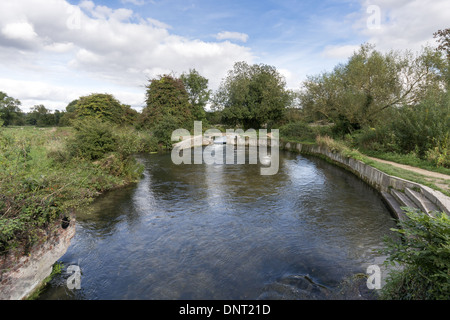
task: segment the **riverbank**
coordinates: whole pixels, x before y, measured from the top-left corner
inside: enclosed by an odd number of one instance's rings
[[[376,160],[367,161],[366,157],[355,151],[343,150],[338,150],[326,143],[324,143],[319,139],[317,144],[307,144],[287,142],[281,142],[281,147],[286,150],[291,151],[318,156],[346,169],[353,173],[373,187],[379,192],[396,218],[402,220],[406,218],[402,207],[409,207],[421,210],[426,213],[430,213],[434,211],[439,211],[450,214],[450,197],[443,193],[436,186],[432,187],[417,182],[416,175],[412,175],[414,181],[408,180],[389,174],[390,170],[380,170]]]
[[[37,227],[29,238],[18,238],[16,242],[9,242],[8,254],[4,255],[0,265],[2,290],[0,290],[0,299],[22,299],[31,293],[51,272],[51,267],[66,250],[75,232],[75,217],[57,214],[69,212],[70,208],[86,206],[101,193],[136,182],[140,178],[123,175],[118,175],[111,168],[114,164],[114,154],[98,161],[68,160],[58,160],[65,140],[73,134],[71,128],[49,129],[23,128],[12,128],[2,132],[3,143],[2,148],[2,161],[9,160],[2,170],[2,195],[3,206],[8,205],[1,218],[2,232],[7,231],[6,226],[13,221],[23,222],[27,227]],[[389,194],[393,197],[393,190],[405,193],[406,189],[423,193],[428,192],[434,202],[439,201],[447,208],[440,195],[429,188],[384,173],[362,162],[329,150],[325,146],[295,143],[281,143],[283,149],[324,157],[334,163],[347,168],[381,192],[386,201],[390,203]],[[7,214],[16,210],[14,205],[28,205],[15,220]],[[25,224],[29,218],[45,222],[41,225]],[[392,207],[398,218],[403,218],[394,208],[400,207],[398,203]],[[38,210],[31,210],[35,204],[42,205]],[[71,221],[70,227],[63,227],[67,221]],[[10,192],[17,191],[16,197]],[[12,202],[19,199],[23,202]],[[42,202],[43,198],[49,202]],[[31,211],[35,215],[28,215]],[[54,215],[47,215],[50,211]],[[24,240],[31,240],[30,244]]]
[[[0,128],[0,282],[1,286],[0,299],[23,299],[47,277],[51,271],[51,267],[66,250],[74,233],[75,216],[73,214],[74,210],[88,206],[95,198],[104,193],[137,182],[140,178],[143,168],[132,158],[122,158],[120,154],[112,153],[94,161],[70,156],[66,146],[74,134],[74,128],[52,128],[16,127],[16,128]],[[133,151],[135,146],[129,142],[126,147]]]

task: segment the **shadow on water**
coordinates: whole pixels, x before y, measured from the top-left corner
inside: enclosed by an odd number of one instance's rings
[[[364,272],[368,265],[381,264],[385,258],[373,252],[383,246],[382,238],[395,224],[377,192],[351,174],[318,158],[303,156],[281,151],[279,173],[272,176],[259,175],[260,165],[205,165],[173,165],[169,154],[139,155],[146,168],[143,179],[136,185],[111,192],[97,199],[88,212],[80,212],[77,217],[77,232],[67,252],[61,259],[65,266],[76,265],[81,268],[81,290],[69,290],[66,285],[69,274],[64,273],[52,280],[39,299],[331,299],[343,296],[335,295],[342,281],[355,274]],[[358,280],[352,288],[361,287],[362,280]]]

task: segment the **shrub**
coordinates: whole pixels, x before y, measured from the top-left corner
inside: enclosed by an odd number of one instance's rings
[[[297,140],[314,140],[316,135],[314,131],[307,123],[303,122],[291,122],[287,124],[286,124],[279,128],[280,132],[280,136],[283,138],[293,138]]]
[[[108,153],[117,149],[117,139],[114,135],[111,125],[94,118],[85,118],[87,119],[80,120],[74,123],[75,133],[73,138],[68,142],[68,149],[72,156],[83,158],[89,160],[94,160],[99,159]]]
[[[115,128],[114,133],[117,138],[117,150],[120,155],[125,158],[135,153],[141,153],[157,151],[158,149],[158,143],[157,139],[153,134],[148,131],[142,130],[137,130],[132,127],[123,127],[119,128]]]
[[[356,132],[352,136],[352,143],[354,147],[361,148],[365,150],[377,151],[384,152],[393,152],[400,151],[396,143],[396,137],[389,124],[373,128],[371,127],[366,127]]]
[[[427,151],[426,156],[427,160],[431,161],[432,162],[438,167],[442,166],[445,167],[450,168],[450,134],[448,133],[447,132],[446,136],[441,139],[441,141],[436,143],[437,146]]]
[[[70,103],[67,107],[67,115],[62,123],[70,122],[70,119],[79,119],[87,117],[93,117],[116,124],[132,124],[137,118],[138,112],[131,108],[130,106],[121,104],[112,94],[99,94],[97,93],[82,97]]]
[[[425,158],[428,150],[436,148],[443,142],[442,139],[449,135],[450,121],[449,113],[450,111],[450,96],[448,95],[430,97],[419,104],[415,106],[406,106],[399,110],[398,115],[394,117],[392,127],[397,138],[398,145],[403,153],[416,152],[420,158]]]
[[[407,209],[405,212],[409,219],[399,222],[400,229],[391,229],[401,236],[401,242],[390,238],[385,238],[387,248],[381,251],[389,256],[385,263],[392,265],[399,264],[403,269],[391,271],[386,284],[382,289],[381,297],[385,299],[406,300],[425,300],[448,299],[450,293],[450,218],[444,213],[435,212],[435,218],[417,210]]]
[[[168,149],[170,149],[172,145],[172,139],[171,141],[172,133],[173,131],[178,129],[181,128],[176,125],[176,121],[171,117],[167,117],[162,120],[156,124],[153,130],[154,137],[158,140],[158,143]]]

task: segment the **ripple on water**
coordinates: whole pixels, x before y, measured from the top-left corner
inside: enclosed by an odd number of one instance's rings
[[[372,251],[383,245],[382,238],[394,224],[379,195],[353,175],[320,159],[281,152],[280,157],[280,169],[276,176],[260,176],[258,165],[172,165],[169,155],[154,154],[141,159],[146,167],[143,179],[135,186],[111,192],[95,201],[89,214],[77,216],[77,232],[66,254],[61,260],[65,265],[78,264],[82,270],[82,290],[74,293],[64,289],[64,275],[53,280],[41,298],[76,299],[330,299],[341,281],[351,274],[362,272],[367,265],[383,262],[383,258]]]

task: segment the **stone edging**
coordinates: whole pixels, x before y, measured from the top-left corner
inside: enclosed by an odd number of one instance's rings
[[[68,226],[62,226],[61,222],[56,223],[51,231],[47,231],[41,235],[41,242],[30,248],[28,254],[23,254],[24,248],[17,248],[0,257],[0,300],[21,300],[25,299],[36,290],[51,273],[54,263],[64,255],[68,248],[71,240],[75,234],[75,217],[72,213]]]
[[[393,176],[387,174],[377,169],[358,160],[344,156],[337,152],[333,152],[326,147],[317,145],[307,145],[299,143],[291,143],[281,143],[281,147],[285,150],[325,157],[334,163],[350,171],[380,192],[384,199],[388,202],[392,189],[403,192],[407,189],[419,190],[421,194],[434,204],[434,205],[447,214],[450,214],[450,198],[442,193],[420,184]],[[402,219],[402,215],[397,212],[393,212],[397,218]]]

